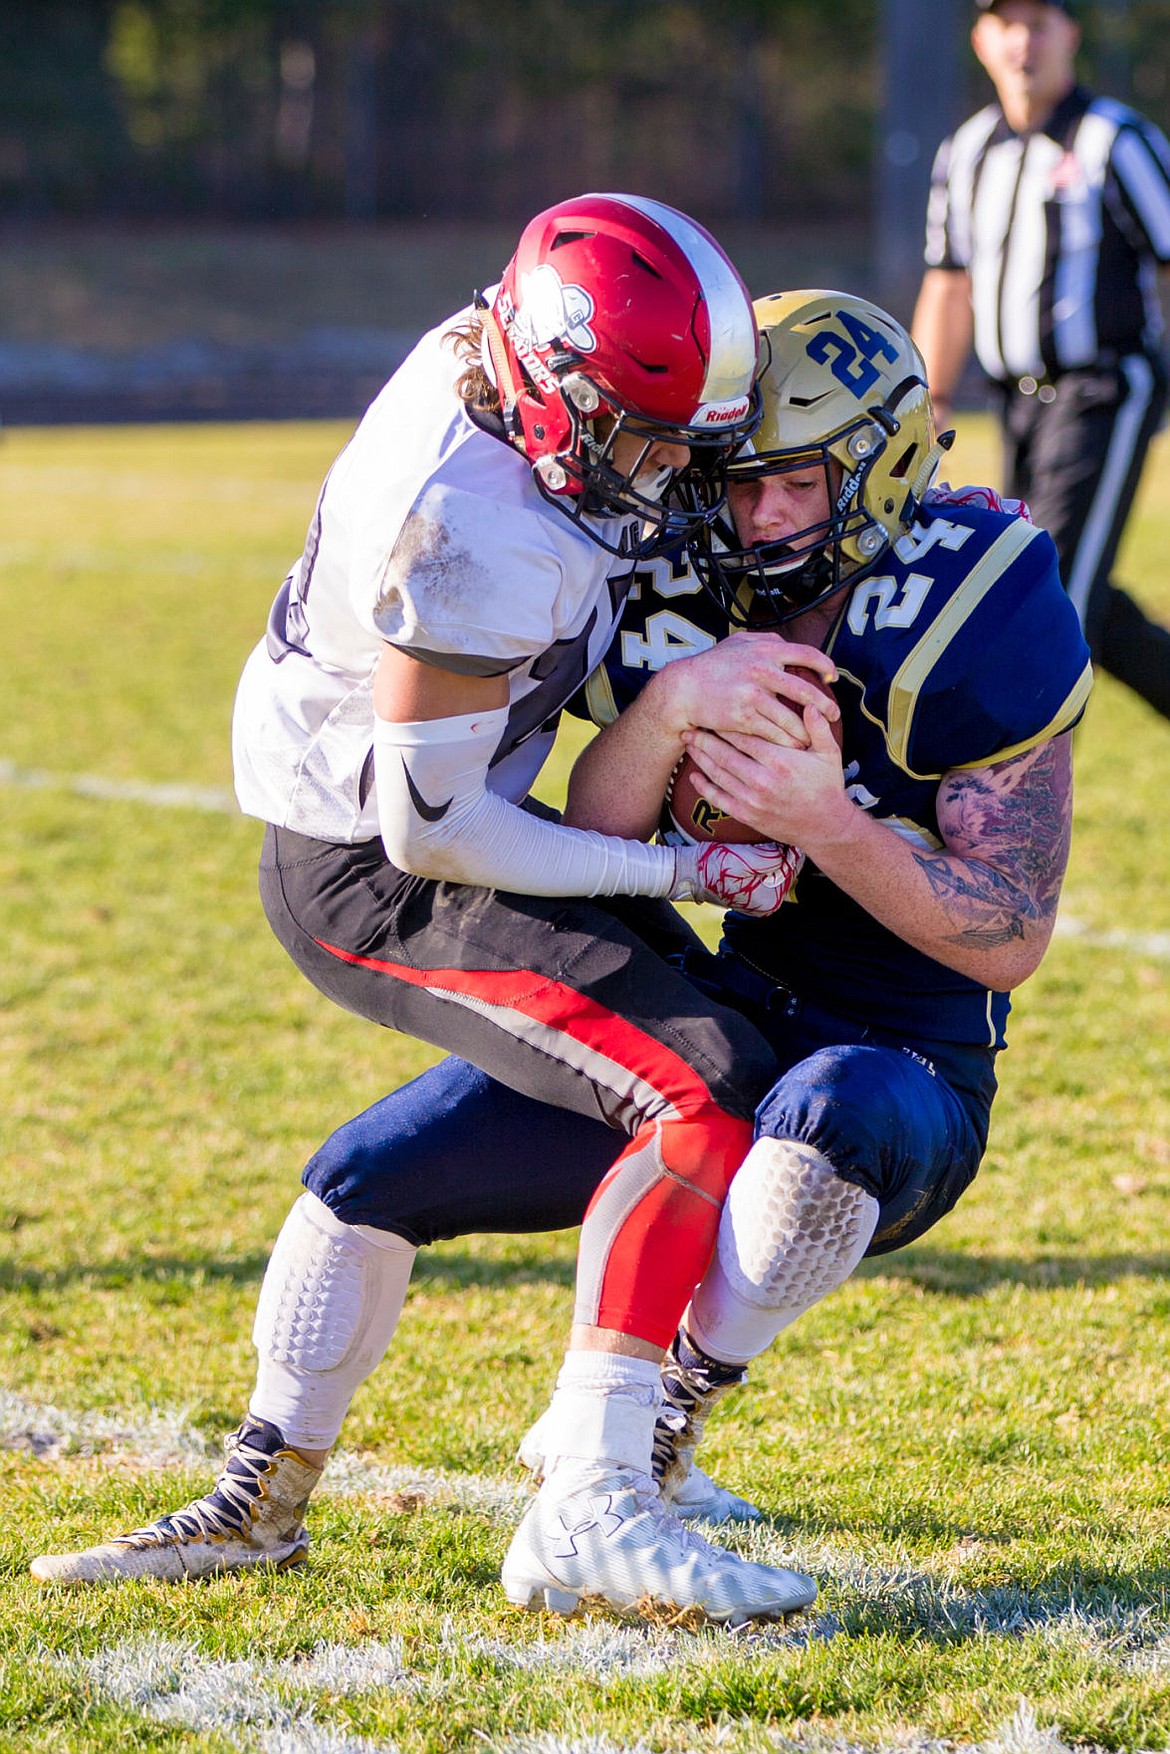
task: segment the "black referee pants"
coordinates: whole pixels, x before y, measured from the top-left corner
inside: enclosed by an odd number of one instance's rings
[[[1150,441],[1160,426],[1168,392],[1165,368],[1160,360],[1138,353],[1120,358],[1116,364],[1064,373],[1051,386],[1053,398],[1001,386],[1005,491],[1026,501],[1036,524],[1047,529],[1056,543],[1065,587],[1077,609],[1095,663],[1134,690],[1164,716],[1170,717],[1170,631],[1149,620],[1132,598],[1112,583],[1110,576],[1124,525],[1133,501]]]

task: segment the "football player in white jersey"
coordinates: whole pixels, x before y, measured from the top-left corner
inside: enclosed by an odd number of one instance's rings
[[[426,336],[376,400],[324,483],[306,543],[240,681],[232,738],[240,804],[267,823],[260,892],[276,936],[316,986],[346,1008],[449,1049],[522,1094],[606,1123],[628,1137],[583,1220],[572,1337],[553,1403],[564,1464],[551,1473],[507,1556],[504,1581],[512,1600],[565,1609],[585,1595],[623,1607],[650,1597],[724,1621],[784,1614],[813,1600],[812,1580],[713,1548],[668,1514],[650,1476],[662,1353],[711,1254],[726,1191],[751,1142],[753,1109],[775,1076],[768,1045],[735,1011],[697,997],[667,955],[688,935],[667,900],[704,898],[766,915],[780,906],[794,867],[786,848],[658,845],[565,827],[525,804],[565,703],[606,651],[637,559],[696,538],[722,505],[722,461],[758,424],[757,334],[748,293],[722,250],[700,226],[664,204],[630,196],[584,195],[533,219],[495,292]],[[356,1387],[388,1345],[404,1296],[414,1251],[379,1226],[342,1224],[319,1199],[303,1195],[282,1230],[257,1316],[258,1388],[215,1491],[191,1507],[85,1555],[35,1562],[41,1579],[74,1582],[129,1576],[180,1577],[244,1565],[297,1563],[308,1547],[301,1513]],[[724,704],[704,702],[704,721],[722,732],[793,734],[801,692],[778,657]],[[540,1555],[574,1529],[572,1578],[550,1574]],[[318,1300],[340,1277],[355,1291],[323,1332]],[[807,662],[831,675],[833,661],[810,651]]]

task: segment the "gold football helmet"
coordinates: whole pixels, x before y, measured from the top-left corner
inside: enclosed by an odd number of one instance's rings
[[[779,625],[875,567],[890,544],[909,527],[953,434],[937,439],[924,364],[910,336],[891,316],[863,298],[833,291],[802,290],[756,300],[754,309],[761,336],[762,421],[750,451],[743,450],[728,464],[728,486],[779,473],[825,470],[828,518],[760,547],[744,547],[728,511],[721,515],[695,554],[696,569],[735,623],[760,627]]]

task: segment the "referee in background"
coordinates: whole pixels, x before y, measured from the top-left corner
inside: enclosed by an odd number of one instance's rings
[[[913,335],[924,356],[940,428],[949,424],[949,406],[972,346],[993,387],[1003,432],[1005,490],[1023,500],[1056,541],[1064,580],[1097,663],[1170,718],[1170,631],[1150,621],[1128,595],[1110,582],[1110,573],[1149,444],[1161,422],[1168,390],[1156,269],[1170,261],[1170,150],[1162,134],[1136,111],[1078,87],[1073,66],[1081,37],[1071,0],[979,0],[972,45],[999,99],[963,124],[938,150],[930,200],[925,273],[913,321]]]

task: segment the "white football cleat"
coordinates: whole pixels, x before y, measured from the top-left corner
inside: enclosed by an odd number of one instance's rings
[[[755,1619],[777,1619],[810,1606],[816,1595],[816,1582],[801,1574],[753,1563],[712,1545],[668,1512],[652,1479],[638,1471],[604,1462],[561,1461],[542,1486],[514,1536],[501,1571],[506,1597],[517,1606],[569,1615],[584,1602],[595,1601],[625,1612],[652,1607],[672,1613],[698,1610],[712,1621],[736,1625]]]
[[[282,1570],[305,1561],[310,1541],[302,1519],[310,1494],[322,1475],[285,1444],[276,1426],[249,1417],[225,1443],[228,1461],[210,1494],[150,1525],[84,1551],[36,1557],[30,1567],[33,1576],[44,1584],[77,1585],[145,1578],[176,1580],[259,1566]]]

